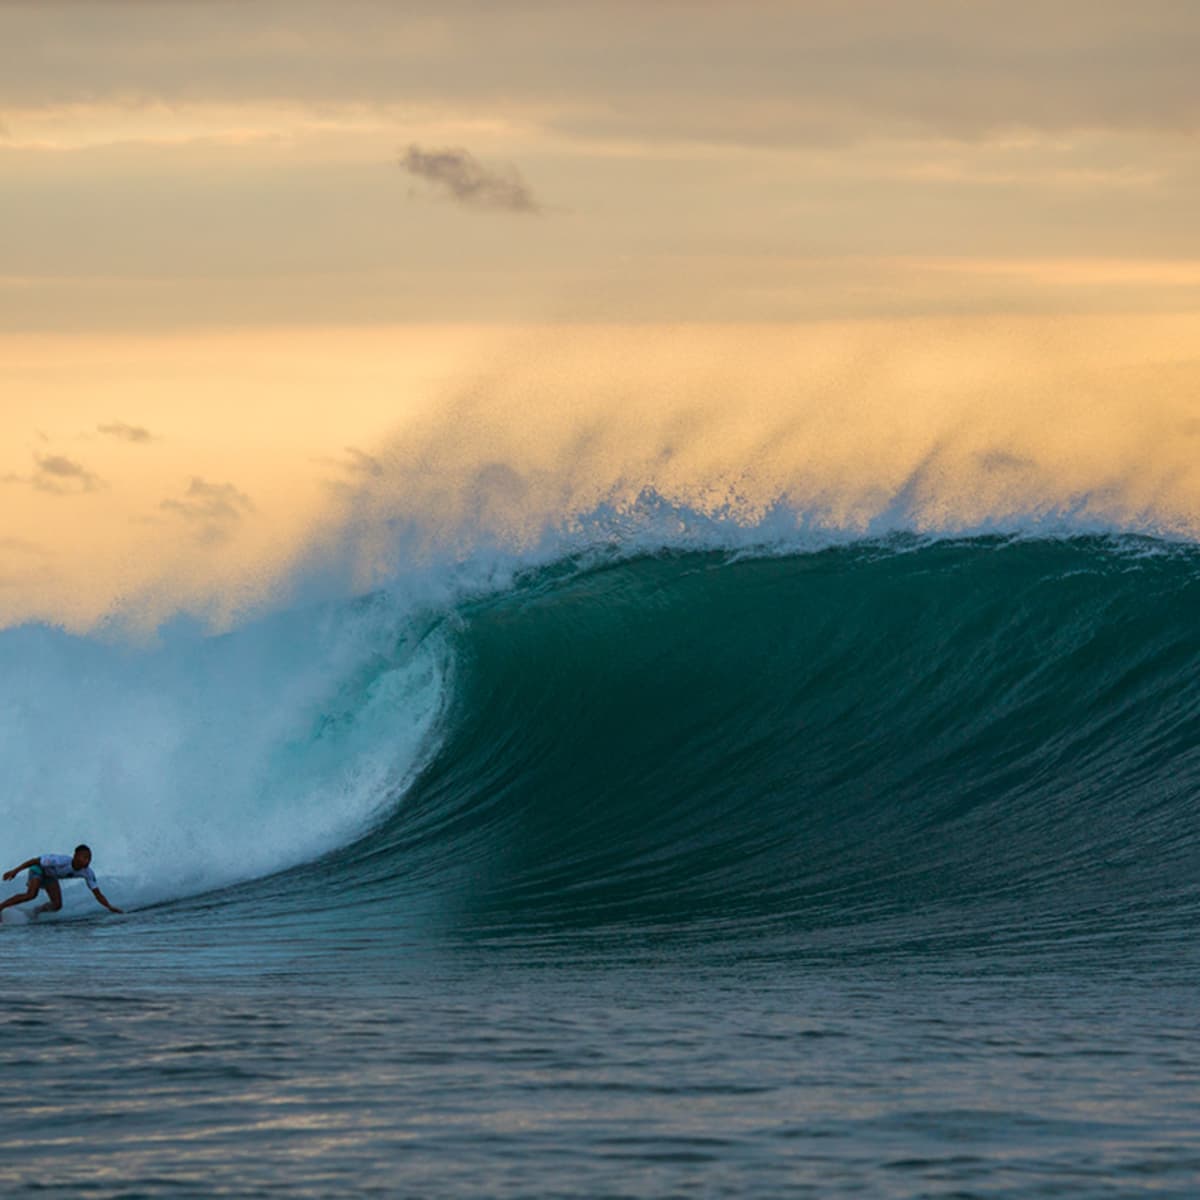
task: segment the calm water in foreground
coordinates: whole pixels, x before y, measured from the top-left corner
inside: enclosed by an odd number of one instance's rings
[[[836,1195],[981,1197],[1195,1195],[1200,1173],[1200,1065],[1195,972],[1157,959],[1145,975],[1078,952],[1065,971],[1042,963],[1016,974],[1003,958],[880,956],[856,966],[796,955],[698,962],[694,952],[612,941],[581,962],[547,948],[479,944],[452,951],[366,939],[331,953],[327,928],[271,940],[264,930],[177,920],[165,934],[143,918],[2,932],[10,995],[0,1027],[0,1062],[6,1080],[0,1170],[2,1188],[100,1196],[487,1196]]]

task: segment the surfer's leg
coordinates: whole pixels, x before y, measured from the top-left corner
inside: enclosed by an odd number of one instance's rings
[[[61,887],[57,880],[48,877],[42,880],[42,885],[46,892],[49,901],[34,910],[35,916],[47,911],[58,911],[62,905]]]
[[[25,893],[15,895],[0,903],[0,911],[10,906],[27,902],[35,898],[41,885],[41,881],[35,876],[31,876],[28,882],[28,886]]]

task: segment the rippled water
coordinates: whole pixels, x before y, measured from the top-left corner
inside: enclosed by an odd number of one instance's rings
[[[262,928],[241,943],[237,926],[182,925],[161,939],[135,919],[8,938],[36,956],[12,982],[0,1043],[5,1089],[0,1180],[7,1189],[79,1190],[90,1195],[808,1195],[1127,1196],[1143,1190],[1189,1196],[1200,1176],[1200,1053],[1196,1030],[1195,955],[1140,964],[1083,959],[1068,971],[920,956],[861,964],[806,961],[700,962],[693,951],[607,946],[589,963],[479,946],[437,951],[371,944],[330,955],[324,937],[297,929],[273,945]]]

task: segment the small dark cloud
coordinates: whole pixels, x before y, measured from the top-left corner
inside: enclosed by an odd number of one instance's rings
[[[409,146],[398,162],[408,173],[431,183],[450,199],[465,206],[507,212],[536,214],[543,211],[542,206],[535,198],[515,167],[507,164],[495,167],[487,167],[481,163],[466,149],[455,147],[425,149],[414,144]]]
[[[228,537],[234,525],[254,510],[254,504],[248,495],[230,483],[212,483],[199,477],[193,477],[182,499],[164,499],[159,506],[162,511],[174,514],[195,525],[198,540],[209,543],[219,542]]]
[[[99,433],[133,443],[144,444],[153,440],[153,435],[147,429],[120,421],[116,421],[96,427]]]
[[[12,484],[27,484],[40,491],[61,495],[80,494],[99,490],[105,486],[103,481],[79,462],[61,455],[36,455],[35,459],[36,465],[32,475],[7,474],[0,477],[0,482]]]

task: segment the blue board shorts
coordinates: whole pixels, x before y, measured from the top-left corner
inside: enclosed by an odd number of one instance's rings
[[[30,879],[40,879],[44,880],[47,876],[43,867],[39,865],[36,865],[29,868],[28,874]]]

